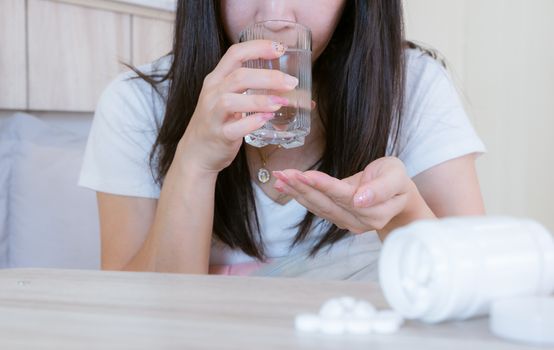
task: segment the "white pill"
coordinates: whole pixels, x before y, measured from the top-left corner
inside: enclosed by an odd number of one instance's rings
[[[321,324],[319,316],[316,314],[298,314],[295,318],[295,328],[300,331],[307,332],[316,332],[320,330],[320,326]]]
[[[335,319],[342,318],[345,313],[345,309],[342,303],[337,299],[329,299],[322,305],[319,311],[319,316],[323,318],[331,318]]]
[[[352,311],[352,315],[356,318],[369,319],[373,318],[376,315],[377,311],[373,304],[363,300],[360,300],[356,302],[354,307]]]
[[[391,320],[389,321],[394,322],[400,325],[404,324],[404,319],[402,315],[395,311],[391,309],[387,309],[385,310],[381,310],[377,312],[376,316],[382,319]]]
[[[373,326],[373,321],[370,319],[365,319],[351,318],[346,321],[346,330],[348,333],[355,334],[368,334],[372,332]]]
[[[373,332],[381,334],[391,334],[397,332],[404,322],[403,316],[392,310],[382,310],[375,315],[373,319]]]
[[[348,311],[353,310],[357,302],[355,298],[347,296],[342,297],[338,298],[338,302],[342,305],[345,310]]]
[[[346,329],[346,324],[345,320],[338,318],[320,318],[320,331],[325,334],[335,335],[339,335],[345,333]]]

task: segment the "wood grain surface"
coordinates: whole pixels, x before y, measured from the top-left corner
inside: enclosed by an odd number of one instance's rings
[[[43,269],[0,269],[0,349],[293,349],[526,349],[523,345],[504,342],[489,335],[486,319],[430,326],[410,321],[395,335],[336,336],[300,333],[294,330],[294,315],[303,312],[316,312],[322,303],[329,298],[347,295],[368,300],[381,309],[387,306],[378,286],[372,283],[265,278],[213,276],[199,276],[171,274],[71,270]]]

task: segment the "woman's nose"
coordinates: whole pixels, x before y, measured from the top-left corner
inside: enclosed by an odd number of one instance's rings
[[[289,21],[296,22],[296,17],[294,11],[294,6],[291,4],[295,1],[284,0],[262,0],[260,3],[256,21],[275,20],[285,20]],[[276,31],[280,28],[275,28]]]

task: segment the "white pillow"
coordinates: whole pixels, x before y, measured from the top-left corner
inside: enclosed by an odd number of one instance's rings
[[[6,124],[9,134],[17,138],[17,143],[13,148],[11,174],[9,186],[8,221],[9,243],[9,267],[19,267],[100,268],[100,248],[98,216],[95,193],[76,186],[85,146],[86,138],[51,126],[40,120],[29,115],[20,113],[9,118]],[[5,135],[0,135],[1,140]]]

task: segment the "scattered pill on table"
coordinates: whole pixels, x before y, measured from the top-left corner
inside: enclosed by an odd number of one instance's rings
[[[354,309],[356,305],[357,301],[355,298],[347,296],[344,296],[337,299],[336,299],[343,307],[346,311],[349,311]]]
[[[325,334],[337,335],[345,333],[346,329],[346,325],[343,319],[337,318],[321,318],[320,331]]]
[[[316,314],[309,314],[300,314],[296,316],[295,321],[295,328],[300,331],[307,332],[315,332],[319,331],[321,322],[320,317]]]
[[[402,325],[404,321],[401,315],[391,310],[384,310],[378,312],[375,316],[373,320],[373,332],[381,334],[391,334],[397,332]]]
[[[403,324],[404,320],[402,316],[393,310],[383,310],[377,311],[374,305],[364,300],[357,300],[351,297],[343,297],[330,299],[324,302],[317,314],[313,314],[305,313],[297,315],[295,319],[295,328],[299,331],[312,333],[317,332],[332,335],[340,335],[346,333],[359,335],[372,333],[381,334],[391,334],[397,332]]]
[[[359,318],[372,318],[377,312],[376,308],[370,303],[366,301],[360,300],[358,301],[357,301],[352,312],[354,316],[355,316]]]
[[[338,299],[334,298],[335,299],[330,299],[325,302],[321,307],[319,311],[319,316],[323,318],[340,318],[344,315],[346,310],[342,303]]]
[[[373,321],[370,319],[359,319],[355,318],[353,319],[349,319],[346,323],[346,331],[351,334],[368,334],[372,332],[373,326]]]

